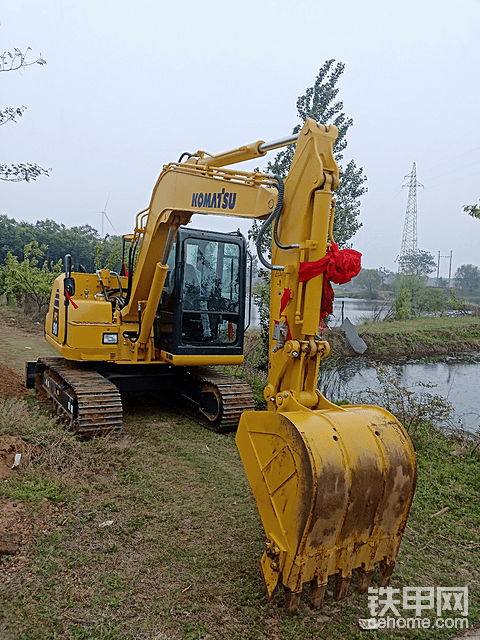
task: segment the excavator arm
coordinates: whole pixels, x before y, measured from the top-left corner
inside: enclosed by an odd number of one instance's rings
[[[304,281],[299,276],[302,265],[315,264],[323,259],[331,246],[334,209],[333,192],[338,184],[338,170],[332,151],[337,132],[335,127],[325,128],[308,119],[299,135],[291,168],[284,186],[283,210],[273,224],[271,278],[269,370],[268,384],[264,391],[268,412],[245,412],[240,420],[236,441],[257,505],[267,537],[261,567],[267,592],[270,596],[281,582],[286,588],[286,609],[292,613],[297,608],[304,583],[311,582],[311,605],[321,606],[330,576],[336,575],[335,599],[345,598],[354,568],[359,571],[359,589],[363,594],[368,588],[376,563],[380,563],[381,586],[389,584],[416,485],[416,465],[413,447],[406,432],[393,415],[378,407],[362,406],[336,406],[323,397],[317,387],[320,360],[329,353],[329,345],[318,337],[324,281],[321,274]]]

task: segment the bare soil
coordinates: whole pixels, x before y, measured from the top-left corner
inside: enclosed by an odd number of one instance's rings
[[[22,503],[3,498],[0,502],[0,554],[13,556],[20,554],[13,565],[13,571],[19,568],[24,562],[30,546],[34,540],[33,532],[40,524],[46,533],[54,529],[56,525],[55,519],[58,509],[45,500],[37,508],[34,513]],[[18,436],[3,434],[0,438],[0,481],[5,481],[18,473],[17,469],[29,464],[32,457],[36,456],[35,447]],[[16,453],[21,455],[19,466],[14,466]]]
[[[21,375],[0,361],[0,402],[3,402],[6,398],[15,397],[23,397],[29,394],[30,392],[25,386],[24,381]]]

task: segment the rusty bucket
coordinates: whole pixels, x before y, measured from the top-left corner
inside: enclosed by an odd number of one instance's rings
[[[359,590],[364,593],[368,588],[375,563],[380,562],[382,586],[387,586],[392,572],[416,486],[416,464],[413,447],[405,430],[395,417],[381,408],[364,405],[337,407],[328,409],[281,412],[245,412],[241,418],[236,441],[263,524],[267,539],[261,565],[265,584],[269,597],[280,582],[286,587],[286,610],[295,611],[304,583],[312,581],[311,596],[313,607],[322,603],[329,575],[337,575],[335,599],[345,597],[354,568],[359,570]]]

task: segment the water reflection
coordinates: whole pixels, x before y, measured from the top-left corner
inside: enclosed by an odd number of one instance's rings
[[[382,300],[373,300],[346,298],[335,298],[333,306],[333,314],[330,318],[328,323],[330,327],[340,326],[345,318],[349,318],[353,325],[358,325],[362,324],[366,321],[371,321],[375,319],[379,321],[384,319],[392,308],[393,302]]]

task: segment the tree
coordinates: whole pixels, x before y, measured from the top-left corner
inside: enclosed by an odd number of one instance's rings
[[[373,269],[364,269],[362,268],[359,274],[354,278],[354,282],[362,289],[366,290],[368,298],[373,299],[377,298],[380,289],[383,283],[383,278],[379,270]]]
[[[41,175],[49,175],[49,170],[44,169],[34,163],[20,163],[18,164],[0,164],[0,180],[12,182],[29,181],[34,180]],[[15,71],[37,64],[45,66],[46,62],[41,56],[32,62],[27,62],[27,55],[31,49],[29,47],[23,52],[16,47],[13,52],[4,52],[0,57],[0,73]],[[26,108],[25,106],[17,107],[7,107],[0,110],[0,126],[10,122],[16,123],[18,117],[22,116]]]
[[[101,241],[96,243],[95,248],[95,268],[99,269],[103,268],[111,270],[119,270],[122,257],[122,240],[120,236],[110,236],[107,234]]]
[[[343,102],[336,100],[339,90],[336,85],[345,68],[344,64],[331,59],[326,61],[319,71],[313,86],[306,89],[305,94],[297,99],[297,113],[302,122],[294,127],[293,134],[297,134],[308,117],[323,125],[334,124],[338,129],[338,137],[335,143],[334,150],[335,157],[340,166],[340,184],[336,192],[336,203],[333,233],[335,240],[341,247],[345,247],[362,225],[358,220],[360,212],[360,197],[366,193],[367,189],[364,185],[367,179],[363,172],[363,168],[357,168],[356,163],[352,160],[344,166],[341,163],[347,144],[346,134],[353,123],[353,119],[347,117],[343,111]],[[290,145],[278,153],[273,160],[267,164],[265,171],[286,177],[294,155],[294,146]],[[258,234],[259,225],[254,223],[252,233],[253,238]]]
[[[80,263],[91,273],[95,268],[95,245],[102,241],[97,230],[88,225],[67,228],[65,225],[49,219],[38,221],[34,224],[23,221],[19,222],[0,214],[0,263],[4,261],[9,251],[20,259],[24,257],[23,249],[26,244],[34,240],[40,245],[45,245],[45,261],[50,262],[56,262],[64,257],[66,253],[71,254],[73,263],[77,269]],[[113,236],[108,239],[108,244],[119,241]],[[107,256],[111,249],[109,245],[105,250]]]
[[[348,246],[350,240],[362,225],[358,220],[360,209],[360,197],[368,190],[364,184],[367,179],[362,168],[358,168],[352,159],[344,167],[341,163],[347,144],[346,135],[349,128],[353,123],[352,119],[347,117],[343,111],[343,102],[336,100],[339,90],[337,83],[345,68],[344,64],[331,59],[326,61],[319,71],[313,86],[306,89],[305,94],[297,98],[297,114],[302,122],[293,128],[293,134],[298,134],[306,119],[311,118],[323,125],[334,124],[338,129],[338,135],[334,148],[334,154],[340,170],[340,184],[335,193],[336,201],[333,237],[340,247]],[[291,145],[277,153],[274,159],[266,165],[265,172],[286,177],[292,161],[295,149]],[[269,309],[269,286],[257,287],[257,302],[264,309]],[[261,322],[264,352],[268,354],[268,339],[269,331],[268,318]],[[270,256],[271,230],[267,230],[264,234],[262,242],[262,253]],[[248,238],[256,241],[262,223],[254,221]],[[269,282],[269,274],[260,270],[260,276],[265,282]]]
[[[480,219],[480,206],[478,205],[464,205],[463,210],[471,216]]]
[[[437,266],[433,256],[429,252],[418,249],[415,251],[411,251],[399,257],[400,271],[405,274],[426,276],[437,268]]]
[[[456,270],[454,278],[456,285],[460,288],[470,292],[479,291],[480,289],[480,270],[478,267],[471,264],[466,264],[461,266]]]
[[[19,223],[13,219],[8,218],[6,215],[0,215],[0,262],[3,262],[6,256],[9,251],[20,258],[23,258],[23,249],[25,245],[33,239],[36,239],[31,232],[31,224],[23,222]]]
[[[5,296],[9,299],[15,299],[19,304],[23,304],[26,312],[30,312],[32,304],[35,312],[33,317],[40,317],[43,311],[48,304],[51,293],[53,281],[61,273],[62,265],[61,259],[56,263],[51,262],[49,266],[45,260],[41,266],[38,266],[44,257],[45,246],[39,246],[38,242],[34,241],[24,247],[24,259],[20,262],[18,257],[8,253],[4,265],[0,267],[0,294]]]
[[[451,302],[446,294],[442,290],[426,286],[427,277],[425,275],[407,274],[397,274],[394,287],[396,297],[395,304],[395,315],[396,319],[402,319],[429,314],[443,313],[446,309],[451,307]]]

